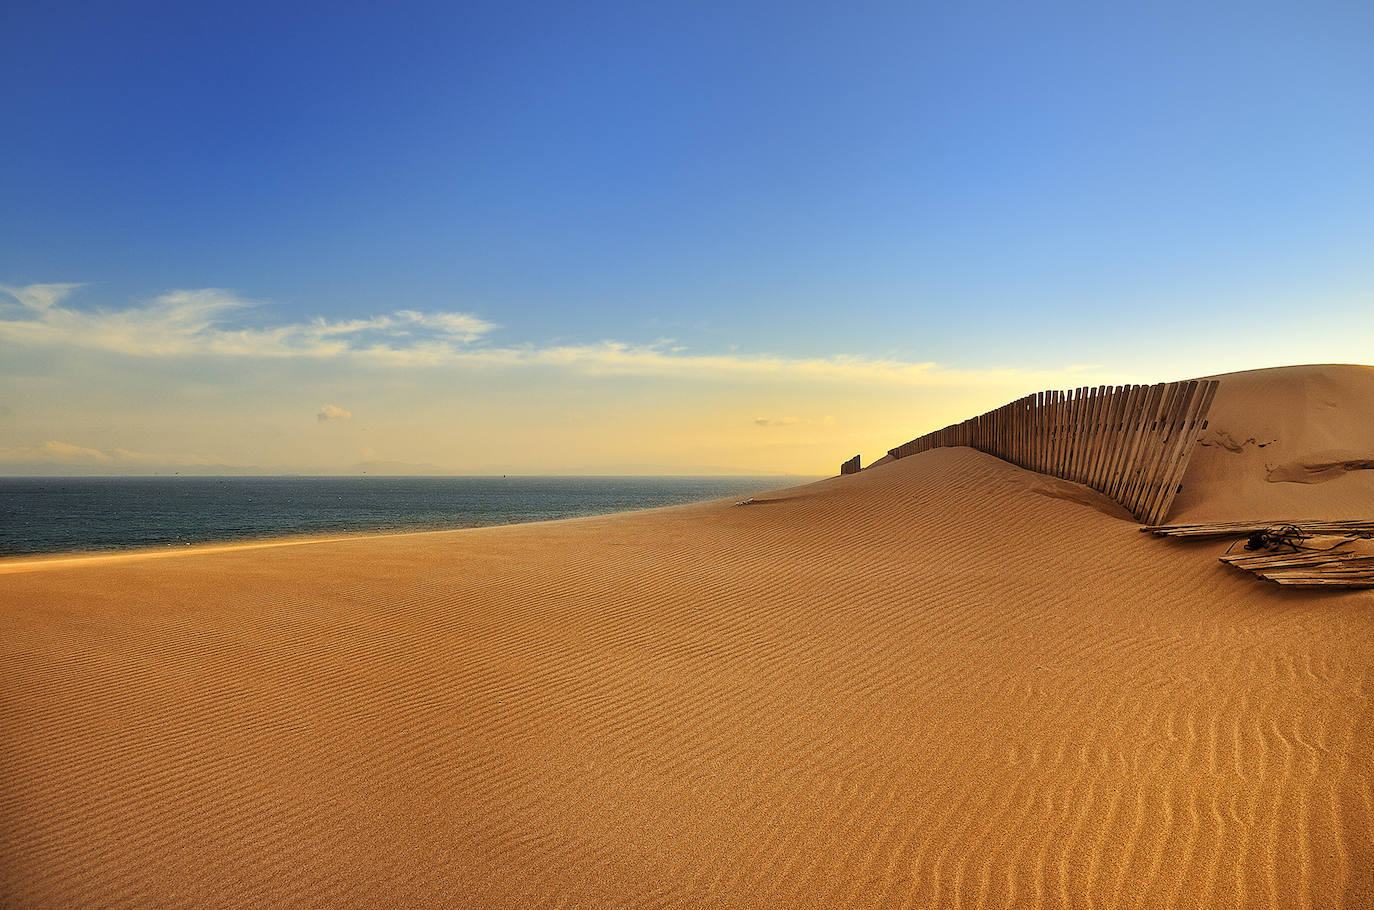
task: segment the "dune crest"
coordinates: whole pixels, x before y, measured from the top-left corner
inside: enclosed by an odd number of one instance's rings
[[[1209,426],[1200,437],[1168,520],[1172,523],[1260,519],[1306,518],[1349,519],[1374,517],[1374,445],[1374,367],[1351,365],[1310,365],[1259,370],[1212,376],[1221,382],[1209,416]]]

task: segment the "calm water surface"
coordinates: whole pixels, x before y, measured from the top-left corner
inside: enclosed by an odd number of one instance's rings
[[[459,528],[576,517],[749,495],[805,482],[803,477],[188,477],[82,478],[0,478],[0,556],[123,549],[330,532]]]

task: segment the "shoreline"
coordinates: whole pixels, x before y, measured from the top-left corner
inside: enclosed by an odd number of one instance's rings
[[[254,550],[407,537],[417,537],[551,525],[559,525],[715,505],[734,504],[733,499],[723,498],[559,518],[516,521],[457,527],[431,527],[377,531],[364,530],[324,535],[279,535],[186,543],[179,546],[171,545],[136,546],[112,550],[86,551],[79,550],[37,554],[0,555],[0,575],[15,574],[52,568],[75,568],[128,561],[196,556]],[[755,496],[779,491],[766,489]]]
[[[445,533],[588,519],[735,500],[736,495],[754,495],[816,482],[827,478],[794,478],[781,475],[762,475],[749,479],[786,485],[762,488],[746,487],[747,494],[732,493],[700,499],[548,517],[522,518],[517,514],[482,522],[483,513],[459,515],[454,523],[428,521],[411,525],[371,526],[364,524],[353,527],[284,529],[267,529],[260,533],[231,533],[225,536],[208,536],[191,540],[153,540],[131,543],[115,543],[88,549],[57,549],[28,552],[0,552],[0,574],[60,561],[66,563],[113,561],[135,556],[143,558],[164,558],[178,555],[320,543],[394,536]],[[98,480],[124,481],[122,477],[102,477]]]

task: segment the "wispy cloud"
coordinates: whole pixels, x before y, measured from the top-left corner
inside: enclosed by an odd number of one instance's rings
[[[777,417],[756,417],[753,422],[757,426],[770,428],[820,424],[829,425],[834,423],[834,416],[828,415],[821,419],[791,416]]]
[[[1008,368],[1000,369],[961,370],[944,367],[934,361],[915,362],[842,355],[827,357],[799,358],[765,354],[693,354],[667,341],[636,345],[612,340],[593,344],[546,347],[474,348],[459,355],[463,362],[567,368],[584,374],[613,375],[669,376],[703,379],[756,380],[938,387],[991,387],[1065,383],[1077,378],[1080,384],[1093,384],[1100,371],[1093,367],[1038,371]]]
[[[82,287],[83,283],[53,283],[49,284],[36,284],[18,288],[0,286],[0,293],[8,294],[22,307],[37,313],[45,313],[55,308],[56,304],[76,289]]]
[[[352,412],[331,404],[324,404],[316,415],[318,421],[323,422],[334,420],[348,420],[352,418]]]
[[[231,317],[257,305],[223,289],[174,290],[138,305],[117,309],[81,310],[61,305],[80,284],[46,284],[21,287],[0,286],[0,292],[13,302],[0,302],[0,338],[30,345],[67,345],[142,357],[194,356],[199,355],[270,358],[289,357],[326,358],[349,354],[389,356],[417,355],[423,359],[435,350],[452,350],[475,341],[497,326],[467,313],[424,313],[408,309],[364,319],[334,321],[319,319],[264,328],[234,326]]]
[[[146,453],[122,448],[102,449],[82,446],[58,440],[51,440],[38,445],[0,447],[0,463],[28,463],[91,466],[133,466],[178,465],[201,467],[225,466],[222,460],[195,455]]]
[[[703,380],[817,382],[933,387],[1047,386],[1096,382],[1101,371],[1087,366],[1048,371],[1012,369],[951,370],[936,363],[846,356],[788,357],[763,353],[697,354],[669,340],[638,344],[612,340],[573,345],[491,345],[486,339],[499,326],[473,314],[458,312],[425,313],[410,309],[359,319],[331,321],[323,318],[268,327],[243,326],[241,316],[257,304],[220,289],[177,290],[122,309],[78,309],[62,305],[79,284],[48,284],[0,288],[0,339],[28,345],[72,346],[144,358],[179,357],[350,359],[389,367],[544,367],[591,375],[661,376]]]

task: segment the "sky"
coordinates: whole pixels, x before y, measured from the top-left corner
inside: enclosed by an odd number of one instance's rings
[[[868,462],[912,437],[1041,389],[1166,380],[1291,363],[1374,362],[1374,6],[1365,2],[532,4],[528,3],[7,3],[0,17],[0,473],[832,473],[856,451]]]

